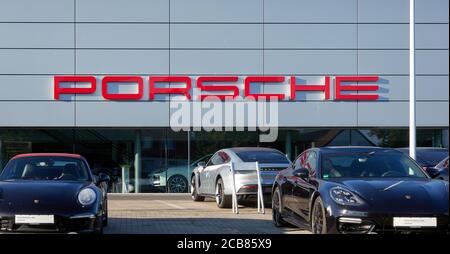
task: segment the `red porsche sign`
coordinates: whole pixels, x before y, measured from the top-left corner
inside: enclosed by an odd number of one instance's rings
[[[244,98],[267,99],[274,97],[281,100],[296,100],[296,92],[309,92],[314,91],[323,92],[325,96],[325,100],[330,100],[331,88],[331,76],[324,77],[324,84],[297,84],[295,76],[286,77],[284,76],[248,76],[244,78]],[[107,100],[142,100],[144,93],[144,77],[138,76],[105,76],[101,78],[101,93],[103,98]],[[378,100],[379,96],[376,94],[359,94],[358,91],[375,92],[379,90],[379,85],[344,85],[344,83],[369,83],[378,81],[378,76],[336,76],[334,79],[334,100]],[[192,99],[191,93],[192,83],[193,79],[189,76],[150,76],[146,82],[149,86],[149,100],[154,100],[156,94],[176,94],[185,96],[188,100]],[[201,76],[196,79],[196,87],[201,91],[205,91],[222,92],[222,94],[201,94],[198,99],[203,100],[213,96],[223,100],[229,98],[233,99],[239,96],[239,89],[237,85],[239,78],[238,76]],[[97,90],[97,78],[94,76],[54,76],[54,99],[59,100],[61,94],[94,94]],[[263,83],[282,83],[289,79],[290,89],[289,99],[286,98],[286,94],[279,93],[271,94],[251,93],[251,86]],[[108,87],[112,83],[122,83],[137,84],[137,93],[113,93],[109,92]],[[164,88],[156,86],[159,83],[180,83],[185,85],[181,88]],[[64,87],[62,83],[87,83],[89,87]],[[211,83],[218,83],[224,85],[211,85]],[[223,92],[227,92],[231,94],[224,95]]]

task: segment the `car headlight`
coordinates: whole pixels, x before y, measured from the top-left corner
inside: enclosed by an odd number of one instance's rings
[[[90,205],[94,203],[97,197],[97,196],[94,190],[90,188],[86,188],[81,191],[80,191],[78,195],[78,199],[79,203],[85,206],[86,206]]]
[[[344,188],[340,187],[334,187],[330,189],[330,195],[333,200],[337,203],[341,205],[351,205],[355,206],[362,205],[363,201],[357,196],[348,190]]]

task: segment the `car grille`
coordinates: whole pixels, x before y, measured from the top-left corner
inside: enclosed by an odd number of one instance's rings
[[[261,171],[276,172],[280,171],[286,168],[284,167],[261,167],[260,170]]]

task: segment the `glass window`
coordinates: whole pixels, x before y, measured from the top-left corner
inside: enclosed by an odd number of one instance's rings
[[[317,167],[317,156],[316,152],[312,151],[308,151],[303,153],[296,159],[296,160],[294,164],[294,170],[297,170],[303,168],[308,169],[312,175],[316,171]]]
[[[258,161],[260,163],[289,163],[289,162],[285,155],[278,151],[274,150],[246,150],[242,151],[235,151],[236,155],[244,162],[254,162]]]
[[[219,156],[219,152],[217,153],[213,156],[212,157],[209,162],[208,165],[209,166],[214,165],[218,165],[223,164],[223,161],[220,155]]]
[[[306,163],[306,167],[310,172],[310,174],[314,174],[316,172],[317,166],[317,155],[315,151],[310,151],[308,155],[308,158]]]
[[[297,170],[302,168],[307,157],[308,152],[304,151],[306,152],[304,152],[299,156],[298,157],[295,161],[294,164],[294,170]]]

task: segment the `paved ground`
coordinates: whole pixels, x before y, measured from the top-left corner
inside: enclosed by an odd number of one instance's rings
[[[243,234],[247,233],[264,234],[300,234],[309,232],[292,227],[282,228],[282,229],[274,227],[272,223],[270,209],[266,209],[266,215],[258,214],[256,207],[253,203],[245,204],[245,206],[240,206],[240,214],[233,214],[230,209],[219,209],[213,200],[207,200],[203,202],[193,202],[187,194],[140,194],[136,195],[128,194],[126,196],[120,195],[109,195],[109,224],[105,231],[106,234]]]

